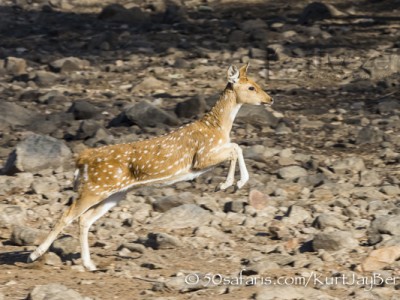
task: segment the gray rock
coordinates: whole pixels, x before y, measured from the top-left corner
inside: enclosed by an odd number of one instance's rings
[[[343,249],[355,249],[358,245],[358,241],[352,236],[351,232],[343,231],[335,231],[327,233],[320,233],[315,236],[312,242],[313,250],[317,251],[321,249],[331,251],[337,251]]]
[[[298,20],[298,23],[304,25],[308,25],[312,24],[317,21],[330,18],[336,16],[344,16],[345,14],[339,11],[334,7],[332,5],[318,2],[313,2],[306,6],[303,11]]]
[[[353,198],[365,199],[373,201],[378,200],[384,200],[388,198],[389,197],[379,191],[377,187],[356,187],[351,190],[351,194],[353,195]]]
[[[163,197],[158,199],[154,202],[152,203],[154,210],[161,212],[165,212],[175,207],[185,204],[194,204],[195,202],[192,194],[188,192],[187,192],[176,195],[172,195]]]
[[[24,225],[26,220],[26,213],[25,209],[19,206],[15,205],[0,204],[0,227],[11,227],[15,225]]]
[[[264,259],[266,260],[256,261],[251,261],[246,267],[244,273],[245,275],[266,274],[274,270],[279,270],[281,267],[276,262],[272,261],[269,259]]]
[[[399,110],[400,108],[400,102],[395,100],[387,100],[379,103],[377,107],[378,112],[382,114],[391,113],[392,113],[396,110]]]
[[[267,50],[251,47],[249,51],[249,54],[251,58],[262,59],[266,59],[267,57]]]
[[[334,171],[334,172],[339,174],[348,172],[355,173],[365,170],[365,165],[363,159],[359,157],[351,157],[342,160],[338,160],[333,163],[331,167]]]
[[[23,126],[28,125],[35,119],[39,116],[39,115],[31,110],[26,109],[14,103],[1,101],[0,104],[0,123],[4,123],[12,125],[18,125]]]
[[[201,226],[197,228],[196,228],[194,232],[195,235],[199,237],[204,237],[213,239],[223,243],[229,241],[229,237],[226,234],[219,230],[213,227],[207,226]]]
[[[27,89],[29,90],[22,91],[20,95],[19,96],[19,100],[22,101],[36,102],[40,96],[42,94],[37,90]]]
[[[29,192],[28,191],[33,183],[34,178],[32,173],[19,173],[15,176],[0,176],[0,195],[4,195],[3,196],[12,194]]]
[[[383,141],[383,132],[376,128],[374,128],[370,126],[366,126],[359,131],[356,138],[355,143],[359,145],[367,144],[378,143]]]
[[[59,78],[59,76],[58,75],[51,72],[46,71],[42,70],[38,70],[40,71],[36,71],[36,75],[35,80],[38,85],[44,87],[51,86],[56,83],[56,82]]]
[[[112,134],[107,130],[103,128],[98,128],[93,136],[89,139],[85,141],[85,144],[89,146],[90,147],[95,147],[103,145],[108,145],[113,143],[114,138]]]
[[[269,225],[268,228],[269,233],[270,233],[273,238],[281,240],[283,239],[287,239],[290,237],[289,226],[283,222],[281,221],[276,220],[272,220]]]
[[[240,27],[243,31],[248,32],[253,32],[257,30],[264,29],[268,29],[268,26],[266,22],[260,19],[252,19],[244,21],[240,25]]]
[[[374,79],[381,79],[385,78],[385,83],[390,85],[390,80],[388,77],[391,75],[400,71],[400,59],[398,55],[394,54],[383,54],[375,50],[371,50],[373,53],[369,60],[365,62],[359,70],[359,74],[365,78]]]
[[[284,122],[280,122],[277,126],[275,130],[275,133],[281,135],[289,134],[292,133],[292,129],[285,124]]]
[[[183,118],[189,118],[202,115],[206,111],[207,107],[207,104],[205,100],[203,95],[198,95],[186,101],[178,103],[175,109],[175,112],[178,117]]]
[[[373,221],[372,221],[370,230],[383,234],[400,235],[400,220],[399,216],[384,216],[377,218]]]
[[[293,225],[303,222],[308,219],[311,218],[311,215],[307,210],[300,206],[294,205],[293,205],[289,207],[288,212],[286,218],[281,221],[284,221],[285,223],[289,223]]]
[[[12,231],[11,238],[10,237],[11,242],[17,245],[23,246],[32,245],[38,245],[41,241],[44,236],[44,233],[36,229],[20,226],[14,226]]]
[[[250,147],[249,147],[244,150],[244,157],[247,159],[251,159],[260,162],[267,162],[269,158],[266,151],[267,150],[265,146],[261,145],[254,145]]]
[[[145,244],[149,244],[152,247],[156,249],[171,249],[179,247],[182,247],[182,243],[177,237],[164,233],[156,233],[154,234],[152,233],[148,235],[148,239]]]
[[[272,44],[268,44],[267,50],[269,59],[275,61],[283,60],[289,57],[288,56],[286,53],[286,49],[284,45],[278,43],[274,43]]]
[[[157,227],[169,229],[192,228],[197,227],[203,225],[207,225],[213,218],[211,214],[207,211],[194,204],[186,204],[173,208],[169,210],[159,217],[153,221],[152,225]]]
[[[134,92],[145,92],[148,94],[155,91],[159,90],[163,90],[167,88],[168,86],[165,82],[156,78],[152,76],[146,76],[141,82],[136,85],[133,89]]]
[[[36,172],[48,168],[57,168],[61,166],[65,166],[70,163],[72,152],[63,142],[52,137],[34,134],[30,136],[22,142],[18,143],[14,151],[10,154],[2,171],[5,174],[11,175],[21,171],[32,172]]]
[[[306,117],[305,116],[301,116],[299,122],[299,126],[301,126],[303,128],[309,128],[318,129],[324,126],[324,122],[317,120],[310,120]]]
[[[89,101],[81,100],[79,101],[75,101],[72,105],[68,110],[68,112],[73,114],[75,119],[78,120],[90,119],[94,117],[99,114],[99,110],[91,103]]]
[[[68,57],[64,58],[58,59],[50,63],[50,66],[53,71],[58,72],[63,72],[61,73],[69,72],[78,71],[86,68],[90,66],[90,62],[86,60],[84,60],[74,57]]]
[[[146,250],[145,246],[141,244],[135,243],[123,243],[120,248],[121,249],[125,248],[132,252],[144,253]]]
[[[77,139],[85,139],[93,137],[100,128],[102,128],[102,126],[100,122],[96,120],[82,120],[80,124],[75,137]]]
[[[123,117],[127,120],[129,125],[136,124],[142,127],[154,127],[160,124],[165,124],[173,126],[180,124],[180,121],[174,116],[155,106],[148,101],[144,100],[133,106],[128,107],[123,113]]]
[[[101,12],[98,17],[100,20],[104,20],[113,22],[124,23],[136,26],[142,26],[148,24],[150,20],[149,16],[146,12],[142,11],[140,7],[135,7],[128,9],[123,6],[119,4],[112,4],[103,8]]]
[[[400,188],[397,186],[391,186],[387,185],[389,186],[383,186],[380,191],[389,196],[395,196],[400,195]]]
[[[275,117],[273,113],[260,106],[244,105],[239,111],[235,120],[236,122],[261,126],[265,126],[276,127],[279,121],[279,118]]]
[[[238,213],[242,213],[246,204],[247,204],[246,202],[234,200],[235,201],[230,201],[225,203],[224,208],[224,212],[231,212]]]
[[[314,226],[319,229],[324,229],[328,227],[331,227],[339,229],[344,229],[344,226],[343,221],[338,218],[333,214],[329,213],[322,213],[324,214],[320,214],[315,220],[313,224],[313,226]]]
[[[372,186],[377,186],[381,184],[382,180],[382,176],[375,171],[373,170],[364,170],[366,171],[362,171],[360,175],[360,185],[363,186],[369,187]]]
[[[396,235],[398,236],[393,236],[393,237],[386,240],[382,242],[379,246],[380,247],[385,247],[396,246],[400,245],[400,235]],[[379,242],[383,239],[381,238]]]
[[[60,256],[65,258],[69,257],[77,252],[78,252],[79,245],[79,241],[75,238],[71,236],[63,236],[54,241],[54,242],[51,247],[51,250],[56,253]]]
[[[28,300],[89,300],[85,297],[82,297],[79,293],[63,285],[55,283],[45,285],[40,285],[36,286],[28,296]]]
[[[26,69],[27,65],[25,59],[13,57],[7,57],[5,60],[5,64],[4,66],[6,70],[9,74],[13,76],[17,76],[22,75],[27,73]]]
[[[63,95],[60,91],[56,90],[52,90],[48,92],[47,92],[36,99],[34,100],[37,102],[43,104],[51,104],[64,103],[68,101],[67,97]]]
[[[287,166],[289,167],[284,167],[280,169],[279,168],[278,174],[280,177],[281,178],[289,180],[293,180],[298,178],[300,177],[307,176],[307,172],[304,168],[297,166]]]
[[[244,31],[238,30],[234,30],[229,34],[229,38],[228,40],[229,44],[233,45],[237,45],[242,43],[245,42],[246,38],[246,34]]]
[[[53,177],[52,181],[47,178],[37,178],[32,184],[32,190],[37,194],[42,195],[47,199],[52,199],[54,200],[61,195],[59,194],[60,188],[58,182],[56,181],[54,177]]]
[[[28,126],[26,128],[35,133],[40,134],[49,135],[53,133],[58,129],[59,129],[59,125],[57,122],[50,120],[41,120],[37,119]]]
[[[162,289],[166,288],[167,290],[174,291],[178,291],[181,293],[187,293],[187,292],[200,290],[206,288],[206,282],[204,279],[204,275],[200,274],[201,273],[196,273],[199,277],[199,282],[192,284],[187,283],[186,276],[177,276],[169,278],[168,279],[162,286],[161,289]],[[155,286],[153,286],[153,289],[160,289]],[[209,286],[213,286],[212,282]],[[157,285],[161,285],[158,282]]]
[[[43,258],[44,262],[46,265],[55,266],[60,266],[62,265],[62,261],[60,257],[56,254],[52,252],[48,252],[44,254]]]
[[[276,263],[280,266],[285,266],[291,264],[295,261],[296,258],[294,256],[286,254],[276,253],[272,253],[267,255],[268,260]]]

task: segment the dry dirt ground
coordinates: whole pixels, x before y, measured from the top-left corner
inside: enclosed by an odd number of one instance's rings
[[[92,256],[100,270],[85,273],[80,265],[77,243],[78,224],[70,225],[63,233],[74,238],[61,239],[59,247],[34,264],[25,263],[29,254],[58,218],[73,193],[71,186],[73,170],[71,156],[66,165],[22,172],[10,171],[0,177],[0,299],[26,299],[36,286],[59,283],[91,299],[326,299],[398,299],[400,284],[399,178],[400,142],[399,134],[400,1],[329,1],[306,8],[310,1],[198,1],[118,1],[121,6],[107,6],[115,1],[30,1],[0,1],[0,164],[5,165],[9,155],[18,144],[33,134],[48,135],[64,142],[74,155],[85,148],[141,139],[168,132],[174,122],[188,123],[212,106],[225,86],[225,72],[230,64],[251,63],[249,72],[276,100],[272,110],[264,113],[245,108],[234,125],[232,138],[243,147],[251,179],[243,189],[214,192],[215,186],[224,179],[227,168],[223,165],[193,181],[159,189],[140,188],[95,224],[90,235]],[[317,280],[309,284],[264,285],[258,284],[218,284],[221,278],[236,279],[243,271],[245,278],[307,278],[314,274],[329,279],[355,274],[360,278],[370,278],[374,271],[382,278],[396,278],[394,282],[377,282],[371,291],[366,283],[320,284]],[[153,221],[185,203],[195,204],[207,217],[207,221],[194,218],[192,224],[178,228],[172,215],[163,227]],[[145,121],[130,115],[132,106],[144,100],[170,115],[171,121],[160,120],[150,114]],[[31,299],[79,299],[60,290],[47,298],[31,295]],[[72,62],[57,67],[53,61],[72,56]],[[380,250],[379,258],[365,261],[372,251]],[[177,109],[177,103],[192,101],[189,108]],[[184,283],[198,276],[203,284]],[[70,109],[73,104],[85,100],[84,107]],[[205,284],[210,273],[216,285]],[[9,216],[6,207],[19,207]],[[165,210],[156,206],[166,200]],[[4,103],[19,105],[12,109]]]

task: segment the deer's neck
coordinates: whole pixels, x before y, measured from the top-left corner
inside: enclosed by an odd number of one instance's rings
[[[210,112],[204,116],[202,120],[206,125],[209,124],[212,126],[217,127],[228,133],[231,131],[234,120],[242,104],[238,104],[235,92],[228,86],[227,86],[220,98]]]

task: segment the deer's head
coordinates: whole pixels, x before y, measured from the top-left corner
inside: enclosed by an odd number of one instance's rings
[[[265,92],[262,89],[256,82],[251,79],[247,77],[247,71],[249,64],[247,64],[239,69],[235,66],[230,66],[227,73],[228,81],[236,95],[237,103],[240,104],[249,104],[258,105],[263,104],[269,106],[273,104],[273,98]]]

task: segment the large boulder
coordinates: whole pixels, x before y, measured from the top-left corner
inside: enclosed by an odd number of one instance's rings
[[[141,127],[154,127],[160,124],[166,124],[171,126],[175,126],[181,123],[180,122],[179,119],[163,110],[155,106],[148,101],[144,100],[135,105],[127,107],[121,114],[111,121],[110,126],[118,126],[124,124],[130,125],[135,124]]]
[[[276,127],[279,121],[279,119],[271,112],[267,110],[262,106],[258,106],[244,105],[239,111],[235,120],[239,123],[248,123],[253,125],[264,126]]]
[[[22,225],[25,223],[26,217],[26,213],[25,209],[20,206],[15,205],[1,204],[0,205],[0,228],[3,227],[11,227],[17,225]]]
[[[323,249],[329,251],[337,251],[343,249],[355,249],[358,245],[358,241],[352,236],[351,232],[343,231],[335,231],[327,233],[323,232],[316,235],[312,242],[313,249],[316,251]]]
[[[34,134],[18,144],[15,149],[11,152],[3,169],[2,168],[2,173],[9,175],[11,175],[21,171],[30,172],[37,172],[44,169],[51,168],[57,168],[61,166],[66,166],[71,160],[71,150],[61,141],[49,136]]]
[[[99,111],[96,106],[95,106],[91,103],[89,101],[83,100],[79,100],[74,102],[68,110],[68,112],[73,114],[75,119],[78,120],[90,119],[94,117],[99,114]]]
[[[12,232],[10,240],[13,244],[22,246],[31,245],[37,245],[42,241],[45,236],[46,233],[33,228],[22,226],[14,226],[12,230]]]
[[[202,115],[206,111],[207,107],[207,104],[202,95],[197,96],[183,102],[177,104],[175,111],[178,117],[185,118],[189,118]]]
[[[167,229],[194,228],[203,225],[207,224],[212,220],[212,216],[210,212],[194,204],[185,204],[173,208],[167,211],[154,221],[152,224],[156,227]]]
[[[28,296],[28,300],[83,300],[88,298],[82,296],[77,292],[63,285],[55,283],[52,283],[47,285],[40,285],[36,286]]]
[[[27,72],[26,70],[27,66],[25,59],[13,57],[7,57],[5,61],[5,68],[6,70],[10,75],[17,76],[24,74],[28,73]]]
[[[50,63],[50,66],[53,71],[63,73],[76,71],[84,69],[90,66],[90,62],[86,60],[84,60],[74,57],[64,57],[66,58],[61,58],[54,61]]]

